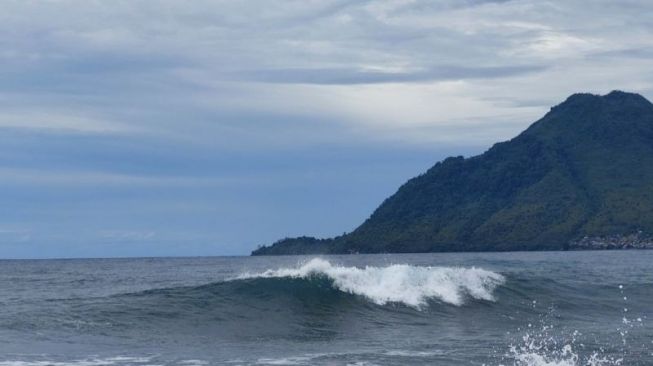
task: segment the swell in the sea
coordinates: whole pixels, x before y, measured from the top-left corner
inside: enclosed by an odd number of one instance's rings
[[[404,264],[358,267],[337,265],[321,258],[314,258],[296,266],[244,273],[226,280],[201,286],[153,290],[124,296],[158,301],[170,301],[171,310],[180,309],[197,313],[219,310],[226,324],[237,318],[234,327],[254,329],[257,336],[263,335],[271,329],[277,329],[273,336],[284,336],[282,328],[287,327],[291,335],[285,335],[294,339],[298,328],[309,337],[321,337],[336,319],[334,314],[350,313],[367,320],[400,326],[405,322],[413,321],[415,316],[428,318],[435,314],[458,317],[485,311],[488,317],[497,318],[501,314],[537,313],[535,298],[542,300],[553,299],[562,306],[572,308],[586,308],[595,315],[620,313],[622,308],[612,308],[599,305],[595,308],[590,297],[586,299],[575,289],[547,278],[509,278],[503,274],[480,268],[416,266]],[[515,365],[532,366],[623,365],[624,357],[605,355],[603,349],[586,350],[576,331],[565,334],[561,329],[553,329],[552,309],[547,309],[537,324],[524,324],[514,331],[519,335],[505,353],[504,359]],[[623,332],[638,325],[636,320],[621,327]],[[625,335],[618,332],[617,342],[625,342]],[[602,291],[614,294],[615,288],[606,288]]]
[[[608,318],[613,315],[621,316],[623,294],[617,293],[617,302],[604,300],[615,295],[615,289],[598,284],[585,292],[548,278],[499,273],[480,268],[419,266],[403,264],[359,267],[337,265],[321,258],[314,258],[298,265],[240,274],[230,278],[198,286],[162,288],[95,298],[73,298],[53,302],[50,311],[33,319],[16,320],[11,326],[23,330],[37,329],[46,333],[50,330],[59,336],[65,328],[71,336],[81,333],[92,335],[108,335],[138,340],[150,339],[157,342],[171,330],[180,342],[198,337],[236,342],[259,341],[284,339],[290,342],[339,339],[343,337],[363,338],[367,330],[386,331],[390,328],[411,328],[418,333],[428,329],[441,329],[447,319],[456,319],[451,326],[457,329],[456,322],[463,319],[480,324],[486,329],[502,325],[496,322],[513,321],[521,329],[515,329],[511,347],[501,346],[508,364],[534,366],[616,365],[623,363],[621,357],[605,356],[602,350],[582,350],[583,341],[573,333],[566,334],[550,326],[557,320],[544,318],[539,324],[525,319],[511,320],[505,317],[530,317],[536,320],[542,310],[534,299],[541,303],[554,302],[580,320],[591,321],[591,317]],[[624,332],[639,326],[638,319],[624,315],[624,323],[621,327]],[[649,287],[632,286],[630,292],[649,291]],[[405,357],[392,353],[383,357]],[[614,339],[618,342],[627,339],[623,336]]]
[[[494,293],[507,281],[503,275],[479,268],[432,267],[401,264],[375,267],[352,267],[333,264],[323,259],[315,258],[302,264],[254,273],[244,273],[219,281],[202,285],[162,288],[95,298],[74,298],[53,302],[50,311],[37,317],[17,320],[11,326],[18,329],[49,329],[59,331],[66,329],[72,334],[83,331],[93,334],[113,334],[149,338],[165,329],[174,329],[180,335],[206,334],[216,338],[239,340],[257,338],[318,339],[333,337],[343,329],[344,324],[358,323],[362,326],[401,326],[410,321],[431,322],[433,314],[457,316],[458,308],[473,312],[473,306],[483,306],[487,312],[489,304],[498,304]]]

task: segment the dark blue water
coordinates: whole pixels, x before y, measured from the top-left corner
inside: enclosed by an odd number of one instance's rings
[[[61,365],[93,366],[108,365],[653,365],[653,251],[608,251],[588,252],[385,255],[294,257],[123,259],[0,261],[0,366]]]

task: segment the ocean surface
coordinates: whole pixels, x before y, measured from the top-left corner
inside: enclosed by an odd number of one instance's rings
[[[210,365],[653,365],[653,251],[603,251],[587,252],[495,253],[278,257],[231,257],[55,260],[0,260],[0,366]]]

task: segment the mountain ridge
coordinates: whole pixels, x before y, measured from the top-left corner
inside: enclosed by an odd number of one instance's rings
[[[254,251],[252,255],[283,254],[413,252],[535,250],[568,250],[583,238],[625,236],[638,232],[653,233],[653,104],[639,94],[615,91],[602,96],[586,93],[573,94],[515,137],[507,141],[497,143],[482,154],[468,158],[450,157],[439,162],[422,174],[410,179],[380,205],[358,228],[347,234],[329,239],[317,239],[309,237],[287,238]]]

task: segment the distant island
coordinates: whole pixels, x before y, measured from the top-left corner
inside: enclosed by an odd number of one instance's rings
[[[496,144],[483,154],[469,158],[451,157],[436,164],[425,173],[409,180],[381,204],[366,221],[352,232],[334,238],[318,239],[310,237],[286,238],[253,251],[252,255],[375,253],[553,250],[639,248],[653,248],[653,164],[653,105],[640,94],[614,91],[606,95],[574,94],[554,108],[514,139]]]

